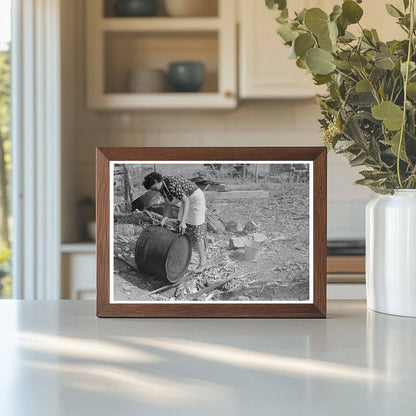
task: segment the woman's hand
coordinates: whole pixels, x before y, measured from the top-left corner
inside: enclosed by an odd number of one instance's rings
[[[185,233],[187,227],[185,222],[180,222],[179,227],[178,225],[178,230],[180,231],[182,235]]]

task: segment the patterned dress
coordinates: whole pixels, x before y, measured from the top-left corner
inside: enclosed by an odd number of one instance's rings
[[[192,198],[202,192],[196,185],[196,184],[184,178],[177,176],[162,176],[163,184],[160,192],[162,196],[172,202],[174,198],[180,201],[186,196],[191,199],[190,210],[202,208],[205,210],[205,203],[204,199],[197,203],[203,204],[203,207],[199,207],[193,203]],[[204,218],[203,223],[197,225],[186,222],[186,232],[194,242],[198,242],[204,240],[206,232],[206,223]]]

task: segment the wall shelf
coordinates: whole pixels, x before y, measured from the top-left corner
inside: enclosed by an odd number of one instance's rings
[[[226,0],[218,0],[218,16],[210,17],[181,18],[173,17],[123,18],[103,15],[103,0],[87,0],[87,46],[86,50],[87,74],[87,105],[89,109],[106,110],[133,109],[231,109],[237,107],[237,81],[236,58],[237,54],[236,29],[236,5],[234,1]],[[140,68],[162,69],[167,73],[170,63],[177,61],[196,61],[205,64],[206,78],[200,92],[182,94],[172,92],[170,85],[161,93],[141,93],[129,92],[128,79],[130,72]]]
[[[178,31],[182,32],[195,31],[218,31],[221,27],[221,19],[214,17],[190,18],[154,17],[156,18],[103,18],[97,21],[98,29],[105,31],[116,31],[121,32],[125,31],[148,32],[155,32]]]

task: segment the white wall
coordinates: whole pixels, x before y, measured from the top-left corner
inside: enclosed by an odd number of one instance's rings
[[[66,152],[63,156],[64,184],[69,191],[64,204],[75,207],[78,200],[86,196],[95,196],[95,146],[307,146],[321,145],[322,140],[318,122],[319,108],[314,99],[302,100],[242,102],[236,110],[230,111],[147,111],[125,112],[94,112],[86,110],[85,85],[85,17],[83,0],[73,0],[75,8],[73,17],[69,12],[64,31],[68,32],[64,39],[65,59],[73,63],[73,70],[63,71],[63,82],[71,96],[71,86],[75,81],[74,100],[75,100],[74,117],[65,125],[68,130],[66,137]],[[364,236],[364,207],[366,202],[372,195],[370,191],[353,183],[358,177],[357,172],[350,168],[344,159],[330,153],[328,169],[328,234],[330,238],[355,238]],[[72,240],[74,227],[65,225],[64,241]]]

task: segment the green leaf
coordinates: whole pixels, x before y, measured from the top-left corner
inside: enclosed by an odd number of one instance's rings
[[[403,17],[404,15],[401,11],[394,6],[390,4],[386,4],[385,7],[388,13],[392,16],[396,18]]]
[[[351,160],[350,161],[350,166],[354,167],[357,166],[364,164],[366,162],[367,156],[367,155],[363,152]]]
[[[333,59],[332,54],[326,51],[319,48],[313,48],[308,51],[306,55],[306,62],[308,67],[310,71],[314,74],[326,75],[330,73],[335,69],[335,65],[332,63]]]
[[[350,70],[352,67],[351,63],[349,61],[345,60],[334,60],[333,62],[337,68],[338,68],[342,70]]]
[[[355,184],[361,185],[365,185],[366,186],[371,184],[375,182],[374,181],[373,179],[360,179],[355,181]]]
[[[358,69],[362,69],[366,66],[368,62],[365,57],[357,53],[355,53],[350,57],[349,61],[353,67]]]
[[[315,74],[313,77],[316,86],[317,85],[323,85],[327,83],[331,80],[331,76],[329,75],[323,75]]]
[[[307,10],[305,15],[304,24],[310,31],[316,35],[318,35],[327,31],[328,16],[322,9],[318,8],[312,8]]]
[[[282,38],[285,42],[290,42],[294,40],[298,37],[299,33],[298,31],[292,29],[292,27],[288,24],[278,24],[278,28],[277,31],[278,33]]]
[[[403,3],[405,10],[409,7],[409,0],[403,0]]]
[[[336,22],[340,36],[344,36],[345,35],[348,24],[345,18],[341,15],[336,21]]]
[[[369,146],[369,151],[370,155],[374,160],[377,164],[379,164],[381,160],[380,149],[377,140],[376,140],[373,135],[370,139]]]
[[[304,8],[301,12],[297,13],[296,16],[295,20],[300,21],[298,22],[303,22],[304,20],[307,9]]]
[[[355,142],[350,140],[338,140],[335,145],[334,147],[334,151],[338,153],[346,151],[348,149],[355,144]]]
[[[400,66],[400,71],[403,77],[405,77],[406,73],[406,62],[402,62]],[[410,73],[416,70],[416,66],[415,62],[411,61],[409,63],[409,73]]]
[[[360,81],[356,84],[356,91],[359,92],[371,92],[372,88],[372,86],[371,82],[365,79]]]
[[[363,15],[363,10],[355,1],[351,0],[345,0],[342,6],[343,11],[342,15],[346,20],[349,24],[351,24],[358,23]]]
[[[407,84],[407,97],[411,99],[416,100],[416,82],[411,82]]]
[[[383,121],[387,129],[394,131],[401,129],[402,124],[403,112],[400,106],[397,105],[390,101],[384,101],[379,104],[372,107],[372,113],[373,117],[379,120]]]
[[[324,50],[329,52],[333,52],[334,50],[334,45],[330,37],[329,32],[325,32],[318,35],[318,44],[320,48]]]
[[[376,103],[375,99],[371,93],[358,93],[354,92],[349,95],[348,104],[352,106],[356,106],[362,108],[368,108],[374,106]]]
[[[379,59],[376,59],[375,64],[377,67],[386,70],[393,70],[395,65],[395,63],[392,57],[383,57]]]
[[[340,41],[346,43],[348,43],[356,39],[356,36],[350,32],[349,31],[345,31],[344,35],[340,38]],[[337,25],[337,27],[339,31],[339,27]]]
[[[338,5],[335,5],[333,8],[333,10],[329,17],[331,22],[335,22],[342,14],[342,7]]]
[[[398,132],[398,133],[394,135],[390,141],[386,140],[380,141],[384,144],[388,146],[391,146],[391,150],[396,157],[398,157],[399,152],[400,138],[400,132]],[[400,159],[408,163],[409,161],[405,153],[404,144],[404,139],[401,147],[400,158]]]
[[[269,9],[274,10],[283,10],[286,8],[287,4],[286,0],[265,0],[266,5]]]
[[[382,172],[374,170],[368,170],[364,171],[360,171],[359,173],[366,179],[378,180],[387,178],[392,175],[391,174],[390,172]]]
[[[373,39],[377,42],[381,41],[380,40],[376,29],[371,29],[371,32],[373,36]]]
[[[307,69],[306,61],[305,57],[299,57],[296,61],[296,63],[297,67],[298,67],[302,69]]]
[[[334,46],[335,47],[336,47],[338,34],[338,28],[336,24],[337,23],[331,22],[328,25],[328,30],[331,41]]]
[[[312,48],[315,46],[315,41],[313,37],[310,33],[303,33],[297,37],[294,43],[294,49],[297,57],[305,57],[307,52]]]

